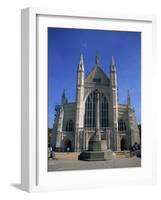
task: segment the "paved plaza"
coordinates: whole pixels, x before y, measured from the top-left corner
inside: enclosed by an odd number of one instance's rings
[[[57,171],[74,170],[81,170],[96,169],[100,169],[117,168],[121,168],[136,167],[140,167],[141,165],[141,159],[137,157],[132,157],[128,158],[118,158],[110,160],[102,161],[89,161],[71,160],[55,160],[49,159],[48,164],[48,171]]]

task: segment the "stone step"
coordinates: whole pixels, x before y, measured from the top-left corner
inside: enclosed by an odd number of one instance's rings
[[[81,153],[77,152],[68,152],[70,153],[64,152],[56,152],[55,154],[55,158],[58,160],[78,160],[78,155]]]
[[[115,154],[116,154],[116,158],[127,158],[131,157],[131,155],[130,151],[116,151]]]
[[[68,152],[70,153],[64,152],[55,152],[55,158],[58,160],[78,160],[78,155],[79,157],[80,152]],[[116,153],[115,151],[116,157],[117,158],[127,158],[131,157],[130,151],[117,151]]]

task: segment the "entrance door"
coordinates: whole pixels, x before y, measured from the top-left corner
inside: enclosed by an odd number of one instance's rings
[[[67,138],[64,143],[64,151],[67,151],[65,152],[70,151],[72,150],[72,144],[71,140]]]
[[[127,140],[124,136],[121,141],[121,151],[127,150]]]

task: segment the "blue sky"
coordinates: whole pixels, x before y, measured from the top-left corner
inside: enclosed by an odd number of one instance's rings
[[[82,52],[84,57],[85,71],[85,76],[91,71],[95,64],[95,59],[96,51],[98,51],[100,63],[101,68],[103,69],[107,76],[109,76],[109,67],[112,55],[114,56],[116,64],[117,72],[118,83],[119,103],[126,104],[127,102],[127,96],[128,90],[130,91],[132,107],[135,107],[136,117],[138,122],[141,122],[141,32],[110,31],[92,30],[57,28],[48,28],[48,126],[51,127],[53,126],[54,118],[54,108],[56,104],[60,104],[61,100],[61,96],[64,88],[69,101],[73,102],[75,101],[76,85],[76,76],[77,68],[80,58],[80,53]]]

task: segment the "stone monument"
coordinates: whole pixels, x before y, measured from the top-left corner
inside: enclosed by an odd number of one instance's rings
[[[96,129],[95,134],[93,138],[93,139],[89,145],[88,151],[83,151],[78,157],[79,160],[96,161],[101,161],[109,159],[112,159],[114,156],[114,152],[110,150],[107,150],[107,145],[106,140],[101,140],[100,122],[99,109],[99,95],[100,95],[98,90],[96,90]]]

